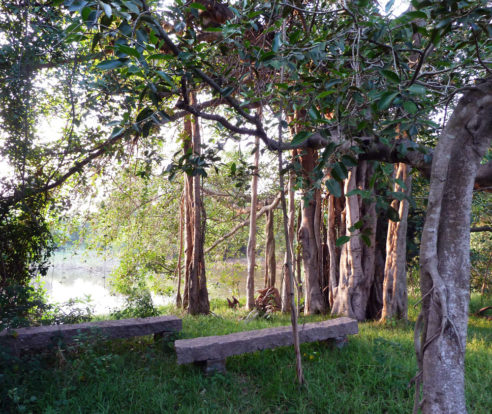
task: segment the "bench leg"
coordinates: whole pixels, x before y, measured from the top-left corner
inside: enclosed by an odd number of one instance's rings
[[[211,359],[213,360],[199,361],[195,362],[196,365],[200,366],[206,375],[209,375],[217,372],[224,373],[226,370],[225,363],[225,359]]]
[[[332,338],[328,339],[327,342],[330,346],[339,349],[341,349],[347,345],[348,341],[348,340],[347,336],[339,336],[341,337]]]

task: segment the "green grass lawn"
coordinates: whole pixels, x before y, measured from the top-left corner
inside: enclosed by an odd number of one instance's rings
[[[393,322],[383,325],[373,322],[359,323],[359,335],[351,336],[347,346],[343,350],[334,349],[323,343],[302,344],[301,348],[306,386],[300,389],[296,384],[294,352],[292,346],[227,358],[227,373],[205,376],[195,365],[177,366],[172,343],[154,343],[150,337],[82,345],[75,351],[55,352],[41,358],[32,356],[3,366],[0,376],[0,395],[3,400],[0,411],[43,413],[333,413],[410,413],[412,408],[413,390],[407,385],[415,373],[416,365],[413,347],[413,322]],[[470,413],[492,413],[492,323],[482,318],[470,317],[466,365],[467,399]],[[214,316],[190,317],[173,308],[167,308],[162,311],[183,317],[183,330],[179,337],[184,338],[224,334],[238,331],[290,324],[289,315],[276,315],[269,319],[243,320],[247,312],[229,310],[223,303],[213,302]],[[319,321],[327,316],[301,317],[300,322]],[[410,319],[415,320],[416,312],[412,307]]]

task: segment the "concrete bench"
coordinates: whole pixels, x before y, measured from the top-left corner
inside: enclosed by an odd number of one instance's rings
[[[175,341],[175,347],[178,365],[195,362],[202,366],[207,373],[215,371],[225,371],[225,357],[283,346],[293,345],[292,326],[283,326],[235,333],[219,336],[213,336],[179,340]],[[320,341],[330,341],[341,348],[347,340],[347,335],[358,333],[358,321],[345,317],[335,319],[321,322],[299,325],[299,338],[301,343]]]
[[[154,334],[155,338],[162,337],[164,334],[181,331],[182,327],[182,320],[174,316],[158,316],[160,317],[137,318],[118,320],[112,320],[75,324],[40,326],[6,330],[0,332],[0,349],[6,349],[14,354],[19,355],[21,351],[30,350],[37,350],[49,347],[56,344],[59,339],[64,343],[73,343],[76,337],[85,334],[93,334],[100,335],[105,338],[127,338]]]

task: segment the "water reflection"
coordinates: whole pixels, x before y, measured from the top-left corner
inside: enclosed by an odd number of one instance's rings
[[[46,276],[41,279],[47,292],[50,303],[63,303],[75,298],[89,300],[95,314],[106,314],[112,311],[123,308],[125,304],[125,298],[121,295],[112,294],[109,281],[111,272],[119,263],[118,258],[109,258],[99,255],[95,252],[85,250],[78,252],[71,250],[57,250],[52,258],[52,264]],[[208,263],[207,276],[207,282],[210,298],[219,298],[224,299],[233,295],[238,296],[245,296],[246,266],[246,259],[233,260],[217,263]],[[156,306],[165,305],[174,301],[174,296],[151,295]],[[262,260],[259,264],[256,272],[255,285],[259,290],[263,285],[263,271]],[[277,270],[277,280],[280,279],[280,266]],[[168,282],[173,285],[173,281]]]

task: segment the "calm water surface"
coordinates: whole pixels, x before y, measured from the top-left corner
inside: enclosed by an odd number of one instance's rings
[[[89,300],[94,309],[94,314],[104,314],[123,307],[125,303],[124,296],[111,293],[110,278],[111,271],[118,265],[118,258],[109,258],[99,255],[95,252],[86,250],[78,252],[70,250],[58,250],[52,257],[51,266],[46,276],[41,279],[47,292],[50,303],[64,303],[73,298]],[[244,295],[245,291],[246,269],[246,260],[237,260],[225,262],[208,264],[207,279],[210,298],[223,298],[235,295]],[[174,301],[174,296],[163,296],[153,294],[154,305],[165,305]],[[255,280],[255,284],[260,289],[263,285],[263,272],[261,259]]]

